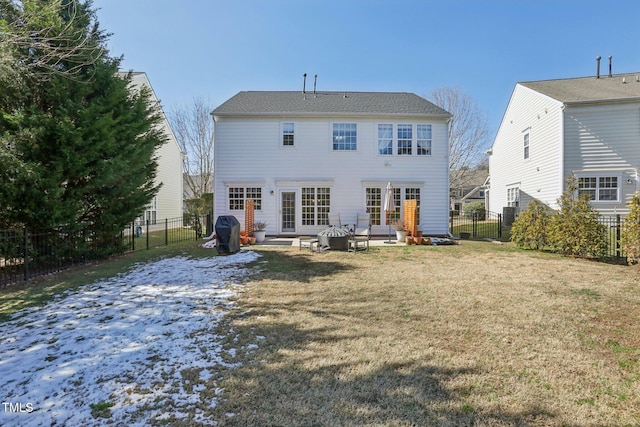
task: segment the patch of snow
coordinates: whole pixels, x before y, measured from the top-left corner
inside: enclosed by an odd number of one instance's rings
[[[214,330],[232,304],[229,299],[235,295],[233,287],[251,272],[244,265],[260,257],[253,251],[242,251],[236,254],[199,259],[175,257],[136,266],[131,272],[86,286],[78,291],[66,293],[47,305],[22,311],[4,324],[0,343],[0,425],[24,426],[47,425],[114,425],[145,426],[152,420],[188,417],[187,409],[204,402],[211,407],[216,407],[216,400],[207,395],[206,390],[212,388],[219,394],[213,379],[216,366],[240,366],[224,363],[222,356],[222,337],[216,336]],[[93,418],[91,405],[110,403],[110,418]],[[215,425],[216,421],[200,411],[195,412],[198,424]],[[184,372],[193,372],[196,376],[182,377]]]

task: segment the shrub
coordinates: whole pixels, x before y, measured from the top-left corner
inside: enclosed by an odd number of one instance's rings
[[[486,214],[485,207],[485,203],[482,201],[473,201],[475,202],[470,202],[464,205],[463,210],[465,217],[469,218],[473,218],[475,213],[477,220],[481,220],[481,221],[485,220]]]
[[[549,243],[555,251],[567,255],[582,257],[604,257],[607,253],[606,227],[598,221],[600,214],[590,206],[590,198],[588,194],[579,194],[577,181],[575,177],[567,178],[567,187],[558,201],[561,210],[552,216],[548,230]]]
[[[547,231],[552,215],[552,211],[548,206],[535,199],[527,205],[527,209],[520,213],[512,225],[511,232],[511,239],[517,246],[532,249],[541,249],[548,245]]]
[[[640,262],[640,190],[632,198],[628,206],[630,210],[622,226],[621,235],[621,246],[628,260],[629,264],[636,264]]]

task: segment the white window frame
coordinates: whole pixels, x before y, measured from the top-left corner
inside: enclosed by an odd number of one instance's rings
[[[379,123],[377,126],[377,141],[378,139],[377,154],[380,156],[393,156],[394,152],[394,125],[390,123]],[[387,131],[390,126],[390,136],[384,135],[381,134],[382,127],[386,127]],[[383,147],[385,152],[382,152]],[[384,143],[384,146],[380,145]],[[388,145],[390,142],[390,147]]]
[[[291,149],[295,147],[295,123],[288,121],[286,122],[282,122],[281,126],[281,130],[280,147],[286,149]],[[284,140],[288,137],[291,137],[291,143],[289,144]],[[291,128],[289,131],[289,127]]]
[[[591,196],[591,202],[600,203],[616,203],[620,202],[621,194],[621,187],[622,179],[621,175],[602,173],[600,174],[582,174],[576,175],[578,182],[578,194],[587,193]],[[609,191],[611,190],[615,190],[615,199],[602,198],[605,191]],[[610,187],[606,186],[607,182],[606,180],[616,180],[616,187]],[[582,180],[588,180],[593,184],[588,187],[581,187],[583,184]]]
[[[506,199],[508,208],[509,207],[514,207],[519,208],[520,206],[520,185],[513,185],[507,187],[507,195]]]
[[[332,136],[331,141],[332,147],[332,151],[337,152],[353,152],[358,150],[358,128],[357,123],[345,122],[336,122],[332,124]],[[353,137],[355,141],[347,141],[346,138],[350,138]],[[346,139],[344,141],[340,141],[341,137]],[[354,134],[350,135],[352,131]]]
[[[413,156],[413,124],[406,123],[402,123],[396,125],[397,147],[396,154],[399,156]],[[407,129],[408,131],[408,138],[407,135]],[[406,145],[408,141],[408,146]]]
[[[531,131],[527,130],[523,133],[523,159],[526,160],[530,159],[530,132]]]
[[[416,124],[416,142],[417,140],[416,149],[416,154],[420,156],[432,156],[432,138],[433,140],[432,131],[432,124]],[[426,134],[423,138],[420,138],[421,134],[421,127]],[[424,150],[426,152],[420,152]]]

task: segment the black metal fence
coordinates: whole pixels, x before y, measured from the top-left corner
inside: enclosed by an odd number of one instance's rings
[[[620,215],[613,216],[600,216],[600,223],[606,227],[606,232],[608,252],[608,257],[619,258],[627,258],[623,251],[620,244],[621,230],[625,219]]]
[[[450,211],[449,231],[455,237],[463,239],[483,239],[488,238],[506,241],[510,240],[510,225],[504,219],[504,215],[487,211],[481,211],[466,215],[462,214],[458,215],[456,211]],[[621,229],[625,219],[620,215],[613,216],[601,216],[599,220],[606,228],[606,235],[608,251],[608,257],[615,258],[626,258],[620,244]]]
[[[449,221],[449,232],[454,236],[463,239],[477,239],[490,238],[500,240],[509,240],[508,228],[504,223],[502,214],[486,211],[477,211],[470,214],[459,214],[455,211],[451,211]]]
[[[53,230],[33,230],[25,227],[21,228],[0,230],[0,288],[13,283],[60,271],[75,265],[117,254],[193,240],[200,240],[205,233],[210,234],[213,228],[211,214],[200,216],[187,216],[169,219],[157,222],[133,223],[126,229],[111,238],[98,240],[92,233],[84,231],[81,235],[69,233],[64,226]]]

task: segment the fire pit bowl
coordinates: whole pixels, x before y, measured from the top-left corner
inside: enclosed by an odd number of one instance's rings
[[[320,248],[328,248],[334,250],[341,250],[348,251],[348,246],[349,232],[343,229],[332,226],[318,233],[318,244]]]

